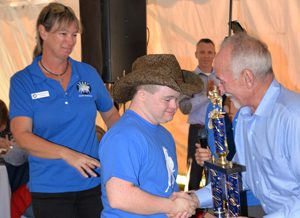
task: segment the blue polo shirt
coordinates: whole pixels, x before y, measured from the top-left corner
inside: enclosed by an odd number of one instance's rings
[[[10,118],[21,116],[31,117],[32,121],[32,131],[35,135],[54,143],[88,155],[97,159],[98,143],[95,126],[97,110],[101,112],[109,111],[113,106],[112,100],[104,84],[96,70],[88,64],[82,63],[69,58],[72,69],[72,74],[66,91],[64,91],[59,82],[44,75],[37,62],[41,59],[40,55],[33,60],[32,64],[17,73],[11,78],[10,91]],[[61,159],[51,159],[39,158],[31,155],[29,156],[30,172],[30,179],[29,186],[31,192],[55,193],[86,190],[94,187],[100,184],[100,178],[85,178],[74,168]],[[100,174],[100,169],[95,170]]]

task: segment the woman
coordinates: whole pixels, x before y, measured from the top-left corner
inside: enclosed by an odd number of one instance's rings
[[[84,63],[78,62],[69,57],[76,43],[76,37],[80,30],[80,23],[72,9],[59,3],[51,3],[43,8],[38,18],[36,26],[37,32],[37,43],[32,64],[14,75],[11,80],[10,97],[11,130],[18,144],[29,152],[30,176],[29,186],[31,193],[34,213],[36,218],[59,217],[99,217],[101,208],[99,171],[100,164],[97,159],[98,143],[96,135],[96,115],[98,110],[109,129],[119,117],[118,113],[99,75],[94,68]]]

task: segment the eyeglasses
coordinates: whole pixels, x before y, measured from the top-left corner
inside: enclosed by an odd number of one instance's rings
[[[46,12],[42,23],[44,24],[47,19],[49,18],[50,14],[61,14],[67,11],[69,11],[69,8],[66,6],[60,4],[54,3],[50,3],[48,7],[48,11]]]

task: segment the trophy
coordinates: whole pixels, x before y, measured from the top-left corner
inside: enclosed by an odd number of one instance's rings
[[[216,86],[214,86],[213,90],[209,92],[208,96],[211,101],[213,105],[213,109],[209,115],[209,128],[213,130],[217,157],[215,159],[213,155],[212,161],[205,161],[204,165],[209,172],[211,182],[213,202],[214,206],[214,215],[219,218],[232,217],[236,217],[240,215],[241,211],[241,198],[240,194],[242,190],[242,183],[241,172],[246,170],[245,166],[240,165],[227,160],[226,157],[228,153],[228,147],[226,137],[226,132],[224,115],[225,113],[222,108],[222,97],[220,96]]]

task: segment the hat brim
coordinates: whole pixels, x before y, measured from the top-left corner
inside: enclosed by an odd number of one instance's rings
[[[202,91],[204,88],[204,83],[200,76],[196,74],[193,72],[185,70],[182,70],[184,81],[184,82],[181,87],[182,93],[182,94],[190,96],[194,94],[202,92]]]
[[[142,85],[158,85],[167,86],[179,92],[181,92],[181,91],[180,87],[173,78],[169,78],[164,75],[161,71],[151,69],[153,70],[134,71],[128,74],[117,81],[115,83],[113,87],[113,93],[112,91],[114,101],[118,103],[124,103],[131,100],[136,91],[136,87]]]
[[[114,101],[118,103],[124,103],[131,100],[136,91],[136,87],[142,85],[158,85],[167,86],[185,95],[192,95],[198,93],[202,91],[204,86],[203,82],[199,76],[192,72],[186,70],[182,71],[184,81],[180,83],[173,78],[164,73],[161,69],[146,69],[142,70],[139,70],[129,73],[124,77],[115,82],[113,89],[113,93],[112,91]]]

